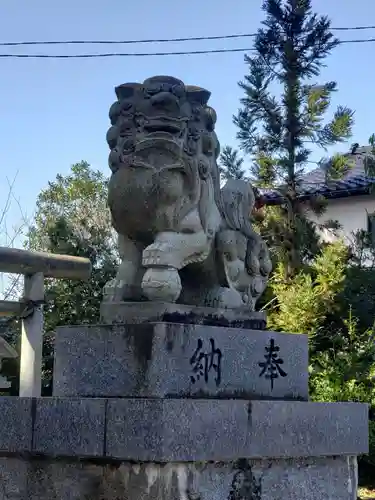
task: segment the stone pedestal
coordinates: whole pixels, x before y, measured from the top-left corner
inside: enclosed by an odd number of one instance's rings
[[[196,319],[187,324],[165,322],[130,321],[128,325],[109,321],[106,325],[59,328],[56,334],[54,384],[54,398],[0,398],[0,485],[1,499],[44,500],[60,499],[205,500],[327,500],[357,500],[357,456],[368,451],[368,405],[349,403],[308,403],[307,336],[257,330],[245,323],[239,329]]]
[[[274,332],[189,324],[151,323],[127,325],[110,325],[58,328],[55,345],[54,395],[61,397],[134,397],[159,398],[222,398],[304,400],[308,400],[308,337]]]
[[[274,401],[164,399],[44,398],[35,399],[3,397],[0,401],[2,424],[0,432],[0,499],[45,500],[59,499],[63,500],[176,499],[224,500],[231,499],[278,500],[356,500],[357,480],[356,455],[367,452],[367,405],[348,403],[334,404]]]

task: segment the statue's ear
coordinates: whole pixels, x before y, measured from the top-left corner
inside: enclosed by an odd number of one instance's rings
[[[116,87],[115,90],[116,95],[119,101],[126,99],[132,98],[135,94],[141,87],[142,86],[138,83],[126,83]]]
[[[211,93],[207,90],[203,88],[195,86],[188,85],[187,87],[186,85],[187,99],[191,102],[195,102],[200,104],[204,106],[208,104],[207,103],[211,95]]]

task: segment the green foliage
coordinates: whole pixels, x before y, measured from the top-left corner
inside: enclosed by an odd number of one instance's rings
[[[337,90],[337,82],[316,83],[311,80],[318,76],[326,58],[339,42],[331,33],[329,18],[312,13],[311,0],[264,0],[263,5],[265,19],[255,38],[255,54],[244,58],[249,71],[239,85],[243,92],[240,109],[233,119],[238,128],[237,136],[242,151],[251,157],[251,181],[257,186],[277,188],[286,205],[278,211],[279,223],[275,224],[275,210],[265,214],[262,230],[270,242],[277,243],[279,259],[284,262],[286,273],[291,275],[305,265],[306,258],[311,258],[319,251],[318,236],[313,223],[306,221],[304,209],[299,199],[302,179],[309,163],[311,144],[324,149],[350,138],[353,121],[353,113],[348,107],[340,106],[327,118],[332,96]],[[344,155],[335,155],[332,159],[322,161],[327,177],[333,179],[343,175],[352,166]],[[321,213],[324,207],[321,200],[311,200],[311,208]],[[278,227],[278,234],[269,235]],[[281,237],[280,230],[285,233]]]
[[[370,407],[370,417],[374,415],[375,403],[375,389],[374,385],[375,369],[375,338],[373,329],[361,330],[358,326],[358,321],[353,317],[351,308],[349,311],[349,317],[344,320],[344,328],[336,332],[331,338],[330,344],[326,347],[324,351],[316,352],[310,357],[310,396],[312,400],[323,402],[336,402],[345,401],[367,403]],[[363,456],[360,463],[375,466],[375,422],[372,418],[369,423],[369,455]]]
[[[292,278],[286,278],[283,264],[279,263],[273,275],[271,285],[274,298],[269,315],[269,328],[294,333],[308,333],[312,339],[320,332],[327,320],[328,315],[333,314],[336,308],[336,300],[344,285],[347,257],[347,249],[342,243],[325,246],[311,265],[301,270]]]
[[[369,424],[369,453],[367,456],[361,457],[363,459],[359,462],[360,466],[362,461],[368,464],[373,467],[375,467],[375,421],[370,419]],[[372,474],[373,474],[373,469],[371,470]],[[373,476],[372,476],[372,480],[373,480]]]
[[[116,263],[118,258],[107,205],[107,181],[101,172],[92,170],[86,161],[71,166],[71,172],[66,176],[58,175],[55,181],[49,183],[48,187],[39,194],[37,202],[37,210],[34,223],[29,232],[28,245],[31,249],[46,251],[89,258],[92,264],[92,274],[88,282],[65,280],[46,280],[46,294],[48,302],[45,308],[45,332],[43,356],[44,360],[44,393],[49,395],[51,388],[54,331],[58,325],[91,324],[99,322],[99,309],[102,298],[102,290],[106,282],[114,276]]]
[[[225,146],[220,156],[220,173],[223,179],[246,179],[246,172],[243,168],[243,164],[244,160],[240,157],[238,152],[229,146]]]
[[[332,335],[330,346],[323,351],[315,353],[311,358],[310,377],[310,394],[313,399],[319,401],[353,401],[369,403],[373,406],[375,402],[375,394],[373,380],[375,373],[375,337],[372,329],[364,330],[359,330],[357,321],[354,317],[350,308],[348,318],[343,321],[344,328]]]
[[[107,206],[107,180],[100,171],[93,171],[87,162],[83,161],[73,165],[69,174],[65,176],[58,174],[55,181],[48,183],[48,187],[40,192],[36,204],[37,209],[33,224],[28,235],[28,244],[31,248],[48,249],[51,244],[50,236],[54,234],[52,229],[58,220],[65,219],[77,236],[87,241],[91,238],[90,230],[96,235],[99,231],[105,239],[111,238],[110,218]],[[64,244],[61,240],[60,247],[62,252]]]
[[[289,205],[286,203],[279,206],[267,206],[253,215],[253,219],[257,229],[265,240],[270,250],[275,265],[278,261],[282,266],[283,272],[287,275],[288,264],[292,258],[291,255],[294,248],[298,247],[300,263],[304,265],[310,262],[320,251],[320,246],[316,231],[316,223],[305,217],[303,213],[297,213],[294,218],[294,223],[293,227],[291,226],[289,216]],[[297,227],[296,232],[292,228]]]
[[[271,280],[267,296],[268,302],[265,307],[268,312],[269,328],[294,333],[308,333],[310,341],[310,363],[309,370],[310,396],[312,400],[324,402],[349,401],[366,403],[370,405],[370,416],[375,417],[375,337],[374,326],[375,313],[374,302],[375,280],[373,269],[360,266],[361,259],[356,261],[348,248],[341,243],[324,245],[320,254],[294,276],[286,279],[282,263],[278,264]],[[361,458],[361,464],[375,465],[375,422],[370,420],[370,454]]]
[[[366,247],[366,254],[360,244],[365,245],[367,241],[358,235],[358,247],[349,249],[341,243],[332,244],[323,246],[320,254],[294,276],[286,279],[282,264],[279,263],[271,280],[268,296],[269,328],[294,333],[308,333],[310,341],[310,398],[315,401],[328,402],[348,401],[368,403],[371,409],[370,416],[375,417],[375,334],[374,330],[375,310],[375,282],[374,269],[368,267],[371,249]],[[375,422],[370,420],[370,454],[361,458],[361,464],[375,465]]]
[[[352,306],[353,314],[358,320],[360,329],[364,329],[371,328],[375,319],[375,269],[362,269],[352,266],[347,269],[347,275],[344,288],[339,298],[344,308],[348,305]]]
[[[252,57],[244,56],[249,71],[240,85],[244,92],[244,96],[241,100],[242,107],[235,118],[235,123],[239,126],[238,138],[244,151],[251,154],[260,151],[277,157],[278,175],[279,181],[289,184],[296,181],[297,174],[305,167],[310,151],[305,148],[305,143],[312,143],[325,148],[347,139],[351,136],[351,129],[353,122],[353,112],[345,107],[339,106],[330,120],[324,121],[325,116],[329,108],[332,95],[337,89],[336,81],[323,84],[311,84],[310,79],[318,75],[326,57],[339,42],[330,31],[330,22],[326,17],[313,14],[310,1],[302,0],[266,0],[263,5],[266,16],[264,27],[259,30],[255,41],[256,55]],[[277,99],[270,91],[271,84],[280,86],[281,98]]]
[[[93,273],[88,283],[65,280],[49,280],[48,285],[48,295],[53,298],[52,309],[46,309],[46,320],[47,330],[52,329],[62,321],[88,323],[98,319],[98,306],[101,294],[101,286],[113,272],[117,256],[115,243],[107,203],[107,182],[101,172],[92,170],[85,161],[72,166],[71,173],[66,176],[57,175],[56,181],[49,183],[48,187],[39,194],[37,202],[37,210],[34,223],[29,232],[28,246],[32,249],[85,257],[91,260]],[[59,314],[51,314],[54,309]]]
[[[329,159],[322,159],[320,166],[324,170],[326,178],[326,182],[334,181],[340,179],[348,173],[354,164],[353,160],[344,155],[340,154],[335,154]]]
[[[349,306],[352,308],[353,314],[357,319],[359,328],[365,330],[373,326],[375,319],[375,248],[372,235],[366,231],[361,230],[353,234],[350,251],[351,252],[349,265],[346,274],[345,286],[339,297],[342,308],[347,310]]]
[[[370,151],[368,155],[367,153],[364,157],[364,164],[365,172],[368,177],[375,178],[375,134],[372,134],[369,139]]]
[[[278,177],[277,161],[262,151],[258,151],[250,168],[251,176],[254,185],[261,188],[273,188]]]

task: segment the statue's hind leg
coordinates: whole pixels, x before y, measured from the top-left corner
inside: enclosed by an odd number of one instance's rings
[[[104,302],[116,302],[130,300],[140,300],[142,295],[141,282],[144,271],[142,267],[142,252],[144,245],[134,241],[123,235],[118,235],[118,241],[119,253],[121,261],[115,278],[106,284],[104,291]]]

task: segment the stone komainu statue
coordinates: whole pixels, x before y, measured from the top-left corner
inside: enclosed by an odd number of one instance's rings
[[[221,190],[217,160],[220,148],[215,131],[216,113],[207,103],[211,94],[203,88],[185,85],[178,79],[166,76],[156,76],[141,83],[128,83],[116,87],[117,101],[111,106],[109,114],[112,125],[106,134],[110,150],[109,163],[112,173],[109,183],[109,203],[113,225],[119,236],[119,248],[121,261],[116,278],[105,286],[104,301],[130,301],[145,300],[183,303],[192,305],[233,308],[244,307],[253,310],[257,299],[264,290],[271,267],[268,251],[264,242],[251,226],[250,215],[255,203],[255,196],[250,183],[240,180],[229,180]]]

